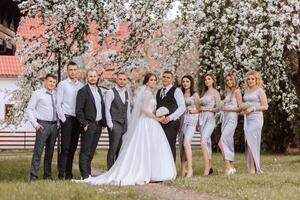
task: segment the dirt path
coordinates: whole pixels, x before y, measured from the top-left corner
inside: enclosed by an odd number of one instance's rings
[[[228,200],[225,198],[214,195],[211,195],[203,193],[201,193],[191,190],[186,190],[172,186],[169,186],[165,184],[161,183],[150,183],[150,184],[134,186],[130,186],[130,188],[132,188],[162,200]],[[104,172],[96,168],[92,168],[93,176],[99,175]],[[72,166],[75,169],[79,169],[79,167],[77,164]]]

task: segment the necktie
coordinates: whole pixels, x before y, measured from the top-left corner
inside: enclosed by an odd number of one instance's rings
[[[56,109],[53,95],[54,94],[48,91],[47,93],[51,96],[52,108],[53,117],[52,115],[52,121],[55,121],[56,119],[56,111],[55,107]]]
[[[166,95],[166,88],[163,88],[161,94],[161,98],[163,99]]]

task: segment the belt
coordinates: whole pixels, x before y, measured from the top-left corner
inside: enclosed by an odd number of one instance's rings
[[[101,124],[101,120],[97,121],[93,122],[98,125]]]
[[[41,120],[37,120],[38,123],[51,124],[55,124],[58,122],[56,121],[51,121]]]
[[[65,117],[68,118],[76,118],[76,117],[71,115],[65,114]]]

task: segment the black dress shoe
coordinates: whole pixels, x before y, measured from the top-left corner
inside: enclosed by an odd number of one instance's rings
[[[54,179],[50,176],[44,176],[43,179],[46,180],[52,180]]]
[[[214,169],[210,168],[209,172],[209,176],[211,174],[213,174],[213,170]]]
[[[34,176],[30,176],[29,181],[29,183],[33,182],[38,180],[38,177]]]
[[[65,178],[65,180],[69,180],[73,179],[73,175],[66,175]]]

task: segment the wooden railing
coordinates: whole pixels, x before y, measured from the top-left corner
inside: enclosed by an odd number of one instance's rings
[[[4,131],[0,131],[0,150],[9,150],[7,149],[15,150],[30,150],[34,148],[35,138],[35,132],[22,132]],[[108,149],[109,142],[107,130],[103,130],[100,139],[98,143],[98,147],[96,148],[104,149]],[[200,141],[200,136],[199,132],[196,132],[192,140],[192,146],[196,146],[199,147]]]

